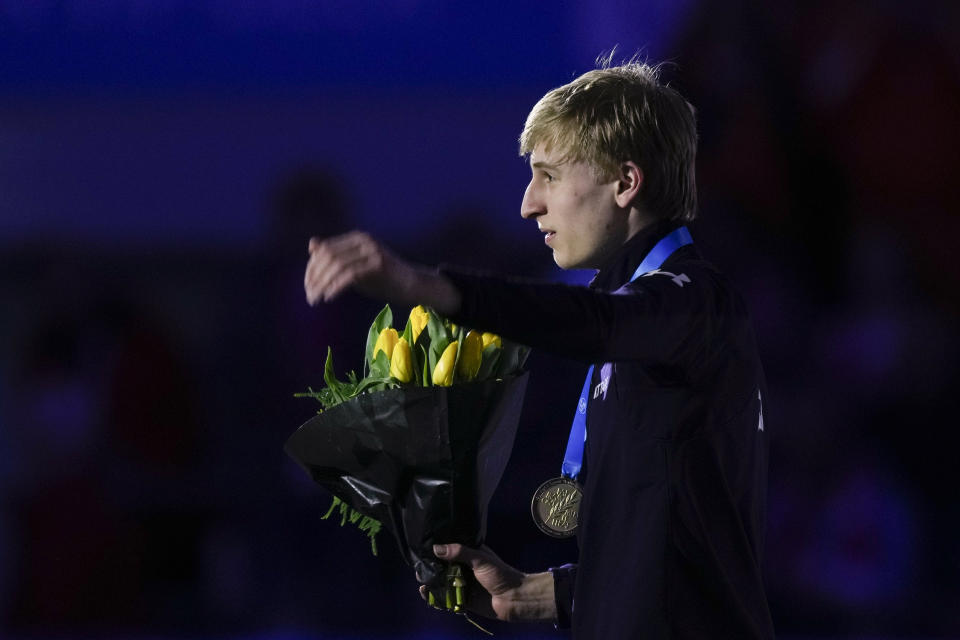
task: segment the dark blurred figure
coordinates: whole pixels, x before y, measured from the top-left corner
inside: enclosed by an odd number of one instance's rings
[[[470,204],[449,206],[437,218],[435,222],[427,227],[427,233],[417,237],[416,245],[396,248],[406,258],[414,262],[426,265],[455,264],[464,267],[497,272],[506,270],[505,265],[510,265],[510,273],[520,276],[545,277],[557,270],[549,250],[545,245],[542,251],[531,250],[531,243],[528,237],[504,233],[502,228],[496,227],[496,218]]]
[[[287,396],[308,386],[320,387],[328,346],[332,349],[338,373],[362,366],[366,332],[376,313],[374,304],[355,296],[349,296],[322,314],[306,305],[302,273],[308,256],[307,244],[310,237],[335,235],[350,229],[353,219],[340,183],[331,173],[313,168],[302,168],[279,180],[270,193],[269,207],[271,236],[268,246],[268,261],[273,267],[274,304],[270,306],[276,320],[274,339],[277,349],[274,369],[280,373]],[[308,407],[307,401],[298,401],[301,407]],[[301,416],[309,416],[309,412],[301,412]]]
[[[95,623],[115,612],[122,617],[131,612],[139,578],[122,571],[115,551],[123,547],[124,532],[108,506],[109,485],[103,470],[105,442],[99,398],[102,372],[87,357],[86,318],[60,314],[38,319],[15,368],[11,420],[12,438],[19,468],[11,496],[12,512],[19,543],[16,558],[16,578],[10,618],[14,628],[56,628]]]
[[[133,305],[119,298],[104,301],[99,308],[99,318],[105,331],[112,339],[113,364],[108,388],[107,421],[108,434],[117,454],[142,473],[174,477],[194,467],[199,459],[199,418],[194,395],[195,381],[191,380],[186,365],[163,331],[149,315],[138,311]]]
[[[348,211],[348,204],[340,181],[329,171],[313,167],[302,167],[279,179],[270,191],[269,198],[271,249],[279,253],[292,252],[298,249],[307,254],[305,238],[309,239],[313,235],[334,235],[349,230],[352,219]]]
[[[198,595],[202,567],[200,551],[209,522],[218,506],[210,503],[205,484],[198,481],[205,455],[196,390],[198,384],[185,360],[159,321],[121,297],[106,299],[98,308],[99,321],[110,340],[111,368],[106,390],[106,428],[112,455],[109,468],[104,470],[111,482],[111,501],[119,509],[118,520],[129,527],[132,547],[124,560],[137,570],[143,587],[138,591],[135,620],[147,622],[154,628],[185,628],[197,624],[203,614]]]
[[[187,497],[201,455],[198,417],[188,369],[164,328],[119,293],[108,294],[117,275],[98,261],[61,251],[55,259],[31,260],[21,276],[28,295],[19,352],[13,370],[9,437],[17,467],[4,491],[17,544],[8,622],[15,629],[43,632],[115,629],[139,627],[174,628],[196,623],[202,616],[194,594],[199,576],[198,542],[203,538],[204,518],[202,501]],[[66,296],[53,294],[68,273],[78,285]]]

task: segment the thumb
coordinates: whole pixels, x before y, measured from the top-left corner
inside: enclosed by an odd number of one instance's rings
[[[308,250],[311,253],[317,249],[318,249],[321,243],[321,238],[314,236],[309,239]]]
[[[436,544],[433,548],[434,554],[440,559],[446,561],[469,565],[474,569],[479,568],[482,564],[491,562],[490,554],[484,550],[472,548],[458,543],[451,543],[449,544]]]

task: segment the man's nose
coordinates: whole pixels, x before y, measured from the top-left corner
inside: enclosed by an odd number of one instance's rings
[[[526,188],[521,205],[521,217],[527,219],[542,215],[545,211],[541,198],[539,198],[532,183]]]

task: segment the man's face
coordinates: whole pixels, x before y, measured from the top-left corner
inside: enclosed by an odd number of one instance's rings
[[[585,162],[570,162],[560,163],[555,152],[545,152],[542,146],[538,146],[530,156],[532,178],[525,191],[521,207],[521,216],[536,221],[541,231],[545,233],[544,241],[552,249],[555,262],[563,269],[599,269],[627,238],[627,215],[618,207],[615,198],[618,181],[600,182],[592,166]]]

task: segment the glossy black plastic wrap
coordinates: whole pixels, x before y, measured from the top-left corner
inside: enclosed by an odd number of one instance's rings
[[[393,534],[405,559],[415,570],[419,582],[434,585],[443,581],[444,565],[435,559],[431,550],[434,543],[458,542],[477,547],[485,539],[488,504],[508,461],[518,425],[528,373],[502,380],[460,384],[449,387],[411,387],[364,394],[330,409],[306,422],[289,438],[284,448],[317,482],[359,512],[376,519]]]

